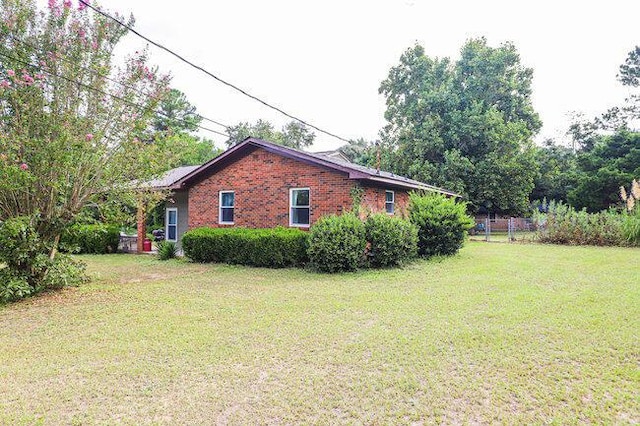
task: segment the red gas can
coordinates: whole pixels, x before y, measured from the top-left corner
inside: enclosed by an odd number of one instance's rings
[[[148,252],[150,252],[152,249],[152,244],[150,239],[144,239],[143,244],[143,251]]]

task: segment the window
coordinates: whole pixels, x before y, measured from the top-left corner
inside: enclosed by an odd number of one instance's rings
[[[305,227],[310,225],[310,190],[307,188],[295,188],[290,190],[290,226],[296,226]]]
[[[219,200],[219,224],[233,224],[234,222],[235,195],[234,191],[220,191]]]
[[[178,213],[177,208],[167,208],[166,211],[166,241],[177,242],[177,235]]]
[[[394,191],[391,191],[387,190],[389,191],[385,191],[385,204],[386,212],[389,214],[394,214],[394,212],[395,196]]]

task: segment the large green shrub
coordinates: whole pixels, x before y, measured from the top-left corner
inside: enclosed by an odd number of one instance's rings
[[[220,228],[209,228],[205,227],[195,229],[185,233],[182,238],[182,246],[186,256],[196,262],[218,262],[275,268],[304,265],[307,260],[307,244],[308,234],[298,229],[292,229],[279,227],[272,229]]]
[[[52,247],[42,240],[34,225],[34,219],[29,217],[18,217],[7,220],[0,225],[0,264],[4,263],[5,267],[0,267],[0,303],[13,301],[44,290],[60,288],[69,285],[77,285],[85,281],[84,265],[71,259],[67,256],[59,253],[52,254]]]
[[[68,252],[88,254],[103,254],[112,253],[117,252],[120,235],[120,231],[118,227],[113,225],[97,224],[74,224],[63,233],[61,239],[61,249]]]
[[[311,227],[309,245],[309,255],[310,265],[318,271],[327,272],[354,271],[362,264],[366,245],[365,227],[362,221],[352,213],[346,213],[339,216],[334,215],[322,217]]]
[[[437,255],[453,255],[462,247],[467,231],[473,227],[475,223],[466,213],[466,203],[456,202],[454,198],[449,198],[439,194],[421,195],[413,192],[410,196],[409,213],[409,219],[418,229],[418,254],[427,257]]]
[[[396,266],[415,257],[417,253],[418,232],[416,227],[406,220],[388,215],[384,213],[380,213],[369,216],[365,223],[366,239],[368,243],[367,257],[370,265],[374,267],[383,267]]]
[[[547,213],[537,213],[536,217],[539,241],[546,243],[573,245],[592,245],[603,246],[628,245],[623,232],[624,216],[614,211],[604,211],[596,213],[589,213],[585,210],[577,210],[570,206],[552,201],[548,204]]]

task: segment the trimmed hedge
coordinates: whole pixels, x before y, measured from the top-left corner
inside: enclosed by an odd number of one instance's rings
[[[466,214],[466,203],[456,202],[454,198],[449,198],[440,194],[421,195],[414,193],[410,194],[409,219],[418,229],[418,254],[425,257],[437,255],[451,255],[457,253],[463,244],[467,231],[475,225],[474,220]]]
[[[292,229],[279,227],[271,229],[223,228],[215,228],[203,227],[194,229],[185,233],[182,238],[182,246],[185,256],[196,262],[218,262],[262,267],[277,268],[304,265],[308,259],[307,254],[308,234],[298,229]]]
[[[416,227],[408,221],[401,218],[390,216],[384,213],[380,213],[369,216],[365,222],[366,238],[369,245],[368,247],[367,256],[369,263],[372,267],[386,267],[397,266],[416,257],[418,246],[418,232]]]
[[[330,215],[321,218],[311,227],[309,245],[309,255],[310,265],[315,269],[322,272],[336,272],[356,270],[363,262],[366,244],[365,227],[362,221],[352,213],[346,213],[340,216]]]
[[[75,224],[65,230],[61,237],[60,245],[61,250],[74,253],[89,254],[101,254],[114,253],[117,251],[120,237],[120,231],[118,227],[114,225],[96,224]]]

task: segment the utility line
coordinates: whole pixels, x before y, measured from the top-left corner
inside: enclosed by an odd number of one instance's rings
[[[86,67],[80,66],[80,68],[114,83],[134,91],[144,96],[152,99],[157,100],[150,95],[135,87],[128,85],[113,78],[106,74],[103,74],[95,70]],[[210,122],[217,125],[227,129],[230,127],[226,125],[197,113],[187,113],[191,115]],[[13,34],[8,34],[10,38],[24,45],[33,49],[38,50],[38,48],[32,44],[14,36]],[[74,62],[66,58],[62,57],[61,60],[76,66]]]
[[[314,125],[308,122],[286,112],[280,108],[273,105],[253,95],[233,84],[224,80],[202,67],[186,59],[177,53],[161,44],[150,39],[118,19],[95,7],[85,0],[78,1],[95,12],[115,22],[149,43],[161,49],[194,68],[213,78],[219,82],[264,105],[269,108],[274,110],[290,118],[316,130],[320,132],[345,142],[349,143],[349,140]]]
[[[142,109],[144,111],[145,106],[127,100],[111,93],[109,93],[86,84],[59,74],[51,72],[33,64],[0,52],[0,56],[4,57],[45,73],[62,79],[106,96],[109,96],[129,105]],[[222,136],[229,137],[229,135],[203,126],[197,125],[197,127],[203,130],[211,132]],[[156,113],[167,118],[178,120],[186,124],[193,124],[186,122],[188,121],[175,117],[171,117],[161,112],[157,111]]]

